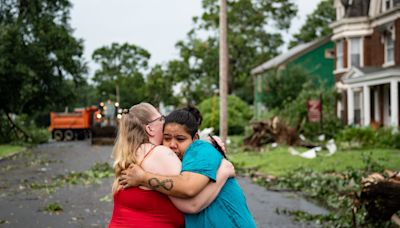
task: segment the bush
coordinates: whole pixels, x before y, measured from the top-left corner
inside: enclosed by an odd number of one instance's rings
[[[24,144],[28,143],[29,144],[37,144],[47,142],[50,137],[50,133],[48,132],[47,128],[39,128],[31,118],[27,114],[23,114],[15,117],[14,122],[17,126],[23,130],[30,138],[25,138],[23,134],[15,129],[12,129],[12,127],[9,123],[8,119],[4,115],[0,116],[0,120],[5,124],[0,126],[0,134],[1,136],[0,143]]]
[[[253,115],[253,112],[250,106],[238,97],[232,95],[228,97],[228,131],[230,135],[243,134],[245,128],[248,124]],[[219,132],[219,97],[214,96],[201,102],[198,107],[203,116],[203,122],[201,127],[204,128],[213,127],[215,133]]]
[[[381,128],[377,130],[370,127],[353,127],[349,126],[351,127],[347,127],[343,130],[337,135],[336,140],[343,146],[348,146],[351,148],[358,148],[356,147],[363,148],[371,147],[388,148],[393,148],[400,149],[400,133],[396,132],[391,128]]]

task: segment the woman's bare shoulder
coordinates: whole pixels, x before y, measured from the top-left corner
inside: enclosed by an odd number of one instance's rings
[[[180,173],[181,169],[181,162],[175,153],[169,148],[161,145],[156,147],[153,150],[144,161],[142,164],[142,166],[146,171],[162,175],[177,175]]]

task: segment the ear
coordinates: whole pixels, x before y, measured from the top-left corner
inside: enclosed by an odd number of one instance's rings
[[[146,125],[145,128],[146,133],[150,136],[154,136],[154,132],[152,127],[150,125]]]
[[[200,139],[200,136],[198,132],[194,135],[193,139],[196,140]]]

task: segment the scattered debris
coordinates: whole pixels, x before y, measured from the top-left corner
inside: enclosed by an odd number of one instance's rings
[[[298,156],[309,159],[312,159],[316,157],[317,156],[317,152],[321,151],[322,148],[320,147],[315,147],[309,150],[302,153],[301,153],[294,148],[293,147],[289,147],[289,151],[291,155]]]
[[[101,202],[111,202],[112,200],[112,196],[109,195],[111,194],[108,194],[98,200]]]
[[[53,213],[62,212],[63,210],[63,209],[59,204],[55,202],[56,203],[50,203],[46,206],[44,210],[48,212]]]
[[[328,152],[328,156],[330,156],[334,154],[335,152],[336,154],[337,148],[337,147],[334,141],[334,139],[332,139],[328,140],[328,141],[325,147],[326,147],[329,153]]]

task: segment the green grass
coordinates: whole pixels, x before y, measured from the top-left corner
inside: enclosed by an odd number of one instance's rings
[[[290,154],[287,146],[280,146],[274,149],[273,149],[268,146],[264,147],[259,151],[245,151],[240,145],[239,139],[234,138],[228,148],[229,154],[228,152],[229,159],[242,168],[254,168],[263,173],[278,176],[283,176],[291,171],[292,171],[301,167],[306,168],[310,168],[315,171],[324,172],[339,172],[347,170],[350,168],[361,169],[365,167],[365,160],[369,155],[373,161],[388,169],[397,170],[400,166],[400,151],[392,149],[379,149],[339,150],[332,156],[322,156],[328,153],[324,151],[317,152],[318,156],[314,159],[308,159],[297,156],[294,156]],[[307,149],[301,148],[295,148],[300,151],[304,151]]]
[[[0,145],[0,158],[7,156],[11,154],[19,152],[23,150],[25,148],[21,146],[9,145]]]

